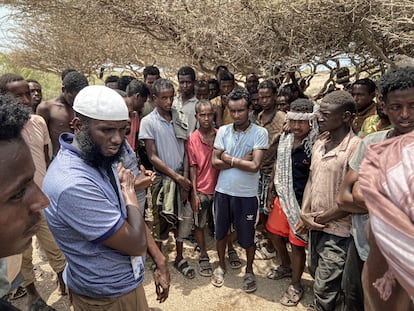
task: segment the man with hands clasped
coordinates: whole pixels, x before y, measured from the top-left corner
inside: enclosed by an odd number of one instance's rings
[[[264,150],[268,148],[268,137],[267,130],[249,121],[250,96],[246,90],[234,90],[228,96],[228,107],[234,123],[220,127],[215,139],[212,159],[212,163],[215,168],[220,169],[218,180],[215,190],[214,203],[215,233],[216,245],[219,258],[219,266],[214,270],[211,281],[214,286],[220,287],[224,284],[225,266],[225,257],[226,237],[230,231],[230,226],[234,226],[240,246],[246,250],[247,263],[242,289],[249,294],[257,289],[255,276],[253,270],[253,264],[255,249],[254,236],[258,208],[257,193],[260,166],[263,158]]]
[[[44,180],[43,189],[50,199],[50,205],[45,214],[50,228],[67,259],[67,265],[64,271],[64,279],[69,289],[74,310],[148,310],[143,284],[145,270],[144,265],[147,252],[152,256],[156,264],[154,276],[158,299],[162,303],[168,296],[170,278],[165,257],[160,252],[151,236],[140,211],[135,191],[135,177],[130,171],[123,168],[119,162],[124,141],[128,117],[128,109],[122,97],[113,90],[103,86],[89,86],[80,91],[73,106],[76,115],[73,121],[75,134],[63,133],[60,137],[61,148],[49,169]]]
[[[348,212],[340,210],[336,201],[340,186],[348,169],[348,163],[360,140],[353,132],[350,125],[355,111],[355,103],[351,95],[345,91],[335,91],[325,96],[321,101],[318,119],[319,128],[322,135],[315,143],[312,150],[312,160],[309,177],[303,196],[301,220],[297,227],[297,233],[302,234],[310,230],[309,243],[309,271],[316,281],[314,285],[314,303],[309,310],[334,310],[340,293],[342,276],[347,252],[350,240],[351,217]]]

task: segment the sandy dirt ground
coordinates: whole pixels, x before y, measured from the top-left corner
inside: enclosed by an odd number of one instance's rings
[[[278,302],[289,283],[291,279],[275,280],[266,279],[266,273],[278,264],[278,260],[255,260],[254,266],[257,282],[257,292],[250,294],[245,293],[241,288],[243,279],[245,263],[245,254],[243,249],[236,247],[243,264],[241,269],[233,270],[227,264],[227,272],[225,276],[225,282],[223,287],[217,288],[210,284],[210,278],[200,276],[197,271],[196,277],[191,280],[184,278],[173,266],[175,254],[175,244],[172,236],[169,241],[164,244],[163,249],[164,253],[169,255],[169,265],[172,278],[169,298],[163,304],[159,304],[156,300],[155,288],[149,267],[152,261],[147,261],[147,271],[144,285],[149,306],[158,310],[177,310],[182,311],[203,310],[207,311],[220,310],[232,311],[237,310],[255,310],[259,311],[270,310],[274,311],[285,310],[304,310],[312,301],[312,278],[305,272],[303,279],[303,283],[305,291],[303,298],[297,307],[285,307]],[[34,262],[37,280],[36,286],[47,303],[59,311],[70,310],[69,296],[60,296],[57,290],[56,275],[40,253],[35,248]],[[194,250],[195,244],[185,240],[184,247],[184,256],[189,258],[189,262],[198,272],[198,252]],[[216,253],[213,240],[207,236],[208,253],[214,268],[218,259]],[[26,296],[12,302],[16,307],[26,311]]]

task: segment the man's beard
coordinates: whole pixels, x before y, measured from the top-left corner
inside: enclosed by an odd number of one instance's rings
[[[90,132],[89,128],[84,128],[83,130],[77,133],[76,138],[80,151],[80,157],[89,165],[93,167],[101,167],[107,169],[111,167],[113,163],[117,162],[120,160],[122,152],[125,142],[123,141],[118,151],[115,155],[108,157],[102,155],[101,150],[98,144],[94,141]]]

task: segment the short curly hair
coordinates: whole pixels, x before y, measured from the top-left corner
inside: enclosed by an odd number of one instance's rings
[[[65,77],[63,79],[62,83],[68,93],[72,94],[76,94],[78,93],[84,88],[89,85],[87,78],[82,74],[80,72],[74,71],[70,71],[72,72],[67,73]]]
[[[196,74],[193,68],[189,66],[184,66],[179,69],[177,75],[177,79],[179,79],[179,76],[190,75],[191,79],[191,81],[195,81],[196,79]]]
[[[156,96],[160,93],[162,89],[170,89],[174,90],[174,87],[173,82],[167,79],[160,78],[155,81],[152,88],[153,90],[154,95]]]
[[[7,94],[8,90],[7,85],[8,84],[12,82],[21,81],[25,79],[20,75],[12,73],[6,73],[0,76],[0,95],[3,95]]]
[[[352,86],[357,85],[361,85],[365,86],[369,94],[374,93],[375,93],[376,89],[376,85],[374,81],[368,78],[362,78],[364,79],[359,79],[355,81],[352,85]]]
[[[347,111],[352,113],[356,113],[356,105],[355,101],[350,93],[346,91],[342,90],[337,90],[339,91],[334,91],[324,96],[322,100],[325,103],[338,105],[342,107],[344,112]]]
[[[265,88],[271,89],[273,95],[277,93],[277,87],[274,81],[270,79],[262,81],[258,86],[258,89],[267,89]]]
[[[290,109],[291,111],[300,112],[304,112],[311,113],[313,110],[314,104],[311,100],[303,98],[298,98],[291,103]]]
[[[128,85],[126,89],[126,95],[130,97],[136,94],[140,94],[143,97],[148,97],[150,93],[149,89],[148,88],[145,84],[145,83],[139,80],[135,79],[134,78]]]
[[[29,111],[23,106],[18,103],[15,98],[8,95],[0,95],[0,141],[18,139],[22,139],[21,132],[24,126],[28,120],[30,116]]]
[[[231,100],[236,101],[241,99],[245,99],[248,108],[251,104],[251,100],[250,95],[247,90],[243,89],[234,89],[234,90],[230,92],[228,96],[227,96],[229,101]]]
[[[155,66],[148,66],[144,68],[143,72],[144,80],[150,75],[152,75],[160,77],[160,73],[159,69]]]
[[[397,90],[403,90],[408,89],[414,87],[414,67],[402,67],[400,68],[396,68],[389,71],[381,77],[379,84],[380,92],[386,102],[387,96],[390,92]]]
[[[119,89],[125,92],[127,88],[127,87],[132,81],[136,79],[136,78],[130,75],[123,75],[119,78],[118,83],[118,89]]]
[[[203,100],[199,100],[195,106],[195,112],[198,113],[200,112],[202,106],[203,107],[207,107],[207,106],[211,108],[214,112],[214,107],[212,103],[208,100],[202,99]]]

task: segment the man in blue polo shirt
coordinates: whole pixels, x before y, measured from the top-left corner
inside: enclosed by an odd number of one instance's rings
[[[63,133],[60,138],[61,148],[46,174],[43,186],[44,191],[50,199],[50,206],[45,212],[48,224],[67,260],[64,276],[71,293],[74,310],[149,310],[143,287],[145,254],[147,250],[152,255],[157,266],[155,277],[159,301],[164,301],[168,295],[169,276],[165,259],[159,251],[150,235],[140,212],[134,187],[135,176],[117,163],[120,157],[128,118],[128,109],[122,97],[113,90],[103,86],[90,86],[83,89],[76,98],[73,106],[76,116],[73,122],[75,134]]]
[[[256,291],[256,281],[253,271],[253,263],[255,250],[254,235],[258,208],[257,193],[260,166],[264,155],[264,150],[268,148],[268,134],[266,129],[250,122],[249,117],[250,96],[246,90],[234,90],[228,96],[228,107],[234,123],[220,127],[215,139],[212,160],[213,166],[221,170],[215,190],[214,207],[216,245],[219,258],[219,266],[213,271],[212,282],[214,286],[220,287],[224,284],[226,238],[232,223],[235,228],[240,246],[246,250],[247,261],[243,286],[245,292],[250,293]]]

